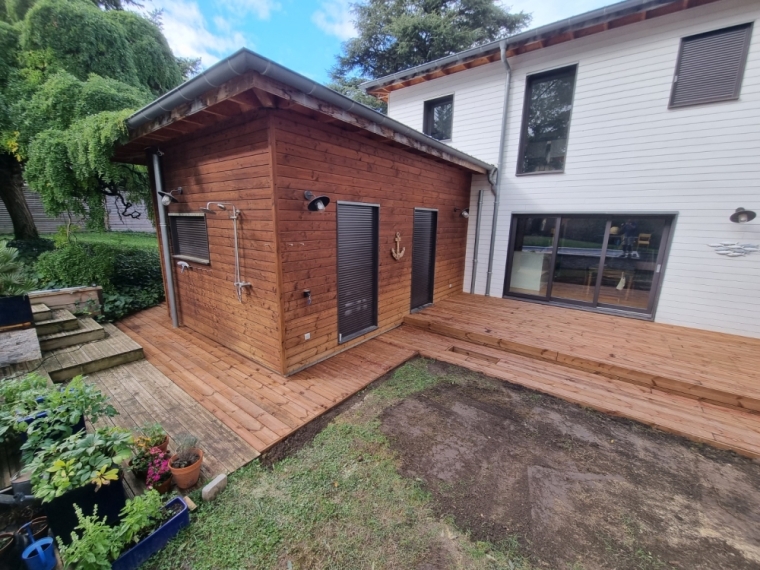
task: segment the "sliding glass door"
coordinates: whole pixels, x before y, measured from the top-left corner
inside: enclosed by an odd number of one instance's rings
[[[629,215],[513,215],[505,291],[505,295],[610,310],[649,314],[653,311],[672,220],[671,216]]]

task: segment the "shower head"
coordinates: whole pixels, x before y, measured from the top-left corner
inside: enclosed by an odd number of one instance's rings
[[[216,215],[216,211],[215,211],[210,208],[211,202],[210,202],[204,207],[199,208],[201,212],[203,212],[206,214],[211,214]]]

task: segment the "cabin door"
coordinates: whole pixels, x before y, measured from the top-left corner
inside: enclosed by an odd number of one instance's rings
[[[340,343],[350,340],[377,328],[378,268],[378,229],[379,207],[361,203],[337,202],[338,253],[337,265],[338,275],[338,330]]]
[[[414,222],[412,256],[412,273],[411,310],[413,311],[433,302],[437,217],[437,210],[415,209],[414,214]]]

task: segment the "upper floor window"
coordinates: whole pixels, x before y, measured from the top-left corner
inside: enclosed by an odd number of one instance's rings
[[[453,116],[453,95],[425,101],[423,131],[426,134],[438,140],[445,141],[452,139]]]
[[[187,213],[170,213],[171,242],[173,247],[173,257],[204,264],[209,264],[209,249],[206,219],[203,214]]]
[[[681,45],[670,98],[670,107],[677,107],[739,99],[739,95],[752,32],[752,24],[745,24],[688,37],[682,39]]]
[[[565,68],[528,76],[523,113],[523,120],[517,170],[517,174],[524,174],[544,172],[560,172],[564,170],[577,66],[571,66]]]

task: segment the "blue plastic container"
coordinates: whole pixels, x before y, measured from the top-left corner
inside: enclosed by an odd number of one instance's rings
[[[55,545],[52,538],[46,537],[31,544],[22,552],[22,559],[29,570],[53,570],[57,563],[55,552]]]
[[[186,504],[180,497],[176,497],[165,504],[166,509],[177,504],[181,505],[181,510],[157,529],[129,550],[121,555],[112,565],[112,570],[135,570],[145,562],[154,554],[158,552],[183,528],[190,524],[189,512]]]

